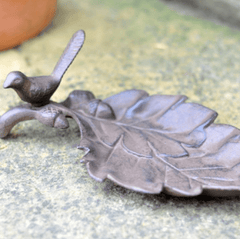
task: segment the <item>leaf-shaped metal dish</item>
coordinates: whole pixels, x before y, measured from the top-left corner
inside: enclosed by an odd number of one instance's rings
[[[28,104],[13,108],[0,118],[0,137],[2,138],[8,135],[15,124],[21,121],[35,119],[49,126],[57,128],[68,128],[67,117],[72,117],[77,123],[80,129],[81,137],[79,148],[86,152],[82,160],[87,166],[88,171],[91,177],[101,182],[107,178],[124,187],[140,192],[157,194],[163,191],[169,194],[179,196],[196,196],[203,192],[215,196],[226,196],[240,194],[240,130],[232,126],[213,123],[217,115],[215,111],[194,103],[185,103],[187,96],[159,95],[150,96],[143,90],[133,90],[125,91],[104,100],[95,99],[94,95],[88,91],[76,91],[72,92],[63,103],[49,102],[40,106]]]
[[[87,163],[89,175],[98,181],[102,181],[107,178],[124,187],[146,193],[159,193],[163,190],[170,194],[180,196],[196,196],[203,192],[214,195],[231,195],[240,189],[240,183],[239,179],[240,173],[239,163],[240,147],[240,131],[232,126],[212,124],[216,117],[217,113],[203,106],[192,103],[185,103],[186,96],[163,96],[159,95],[149,96],[145,91],[131,90],[118,94],[99,102],[95,108],[94,112],[86,111],[85,106],[92,103],[84,104],[84,109],[80,105],[76,108],[78,100],[77,91],[70,95],[72,103],[67,105],[71,109],[73,109],[82,128],[82,137],[80,143],[80,148],[85,149],[87,153],[82,160]],[[97,102],[92,98],[89,102]]]

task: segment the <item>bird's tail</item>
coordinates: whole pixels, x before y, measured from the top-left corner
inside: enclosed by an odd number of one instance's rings
[[[85,34],[83,30],[80,30],[76,32],[71,39],[68,44],[60,58],[53,71],[52,74],[53,77],[60,82],[64,74],[75,58],[80,50],[84,42],[85,38]]]

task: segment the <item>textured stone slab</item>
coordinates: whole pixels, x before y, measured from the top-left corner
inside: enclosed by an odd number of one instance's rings
[[[181,10],[179,9],[179,5],[175,6],[171,5],[173,6],[175,10],[179,10],[183,13],[191,14],[215,21],[224,23],[234,27],[239,28],[240,26],[240,2],[237,0],[163,0],[164,2],[169,3],[177,4],[176,3],[181,5]],[[190,8],[194,11],[190,13],[189,9]]]

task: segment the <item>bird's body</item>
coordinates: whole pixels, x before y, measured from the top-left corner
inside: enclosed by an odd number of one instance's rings
[[[12,88],[16,91],[20,98],[24,101],[32,104],[33,106],[38,107],[48,104],[51,97],[58,87],[64,74],[80,50],[84,42],[85,36],[84,32],[81,30],[74,34],[53,71],[52,75],[46,76],[28,77],[21,72],[17,71],[10,72],[7,77],[4,83],[4,88]]]
[[[30,77],[29,79],[30,85],[29,87],[27,83],[26,86],[26,90],[30,89],[29,90],[29,95],[22,96],[26,99],[22,99],[27,102],[29,102],[31,99],[33,105],[39,105],[44,104],[49,102],[49,100],[59,85],[59,81],[53,77],[51,76],[40,76],[38,77]]]
[[[46,104],[49,103],[49,100],[57,88],[60,82],[54,76],[50,76],[28,77],[23,74],[23,73],[16,71],[9,73],[6,80],[4,84],[4,88],[10,88],[10,87],[14,89],[22,100],[26,102],[30,103],[34,106],[38,107]]]

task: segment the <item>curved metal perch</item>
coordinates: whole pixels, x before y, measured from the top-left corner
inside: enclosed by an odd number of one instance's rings
[[[7,136],[15,125],[20,122],[35,119],[42,123],[51,127],[59,128],[64,129],[69,127],[68,121],[62,111],[53,106],[52,104],[39,108],[32,107],[30,104],[25,104],[27,105],[22,105],[11,109],[3,115],[0,118],[0,138],[3,138]]]
[[[15,125],[20,122],[34,119],[37,120],[45,125],[56,128],[65,129],[69,127],[69,124],[66,117],[70,117],[74,119],[78,125],[82,136],[82,129],[81,122],[78,115],[77,111],[81,111],[84,115],[84,112],[93,116],[97,115],[103,118],[106,117],[114,117],[111,109],[108,105],[101,102],[101,100],[97,100],[91,92],[85,91],[76,90],[71,92],[66,100],[61,103],[57,103],[52,101],[48,104],[44,106],[40,107],[35,107],[30,104],[26,104],[15,107],[11,109],[4,114],[0,118],[0,138],[3,138],[7,136]]]
[[[13,127],[18,123],[22,121],[25,121],[34,119],[34,117],[35,113],[29,108],[32,106],[28,105],[22,105],[24,106],[19,106],[14,108],[10,110],[0,117],[0,138],[3,138],[7,136],[10,132]]]

